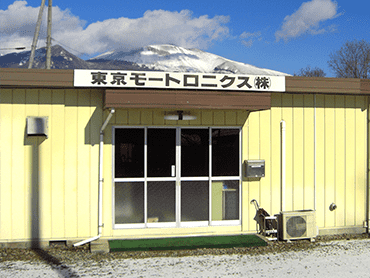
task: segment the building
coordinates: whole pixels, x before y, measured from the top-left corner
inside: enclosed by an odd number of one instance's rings
[[[272,215],[281,211],[314,210],[319,234],[357,233],[367,232],[369,213],[369,184],[367,172],[369,168],[369,107],[370,81],[357,79],[241,76],[205,74],[154,73],[70,70],[36,70],[0,68],[1,112],[0,244],[7,246],[16,243],[63,241],[76,242],[96,239],[139,238],[252,233],[256,233],[255,208],[250,202],[254,199]],[[257,167],[264,167],[264,175],[247,178],[246,167],[251,160],[262,164]]]

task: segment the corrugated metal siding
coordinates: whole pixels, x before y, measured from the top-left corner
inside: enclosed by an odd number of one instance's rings
[[[249,113],[248,111],[236,110],[188,110],[184,111],[184,114],[188,114],[196,116],[196,120],[186,121],[181,121],[165,120],[164,117],[167,114],[176,114],[177,110],[169,109],[117,109],[109,124],[112,126],[115,125],[144,125],[177,126],[214,126],[212,125],[221,126],[239,126],[243,125]]]
[[[102,123],[102,94],[93,90],[31,89],[1,89],[1,181],[0,194],[1,198],[0,211],[0,239],[14,241],[38,236],[51,239],[86,237],[97,234],[97,204],[99,129]],[[45,139],[25,136],[26,116],[49,116],[49,138]],[[39,205],[39,214],[36,210]]]
[[[273,94],[271,111],[251,112],[243,129],[243,160],[250,159],[266,159],[266,177],[256,180],[243,182],[243,230],[255,230],[256,225],[254,220],[255,208],[248,202],[254,198],[271,214],[279,213],[281,196],[280,185],[280,120],[286,120],[286,181],[285,210],[314,209],[314,133],[314,95],[284,94]],[[366,216],[366,178],[367,128],[366,124],[367,114],[367,97],[361,96],[350,96],[316,95],[316,196],[317,224],[320,228],[362,226]],[[330,211],[329,206],[333,201],[339,207],[334,211]]]
[[[35,236],[33,229],[39,229],[39,236],[46,239],[71,238],[86,238],[97,234],[98,167],[99,151],[99,130],[109,111],[102,112],[103,96],[99,90],[27,89],[1,89],[1,135],[0,240],[17,241]],[[193,126],[243,126],[243,159],[266,159],[266,176],[259,180],[243,180],[242,226],[243,231],[255,231],[255,207],[248,202],[255,198],[271,215],[280,212],[280,122],[283,118],[287,123],[286,138],[287,154],[285,210],[314,209],[314,94],[285,94],[273,93],[271,110],[255,112],[224,110],[192,110],[187,112],[198,117],[195,121],[165,121],[164,116],[170,110],[156,109],[117,109],[105,131],[104,160],[104,236],[152,234],[158,233],[159,229],[137,230],[112,230],[112,169],[112,126],[128,125]],[[320,228],[361,226],[365,218],[366,188],[367,96],[318,95],[316,99],[316,194],[317,223]],[[49,139],[25,137],[26,116],[49,116]],[[206,227],[198,231],[226,232],[236,227]],[[188,230],[161,229],[166,234]],[[34,218],[36,205],[40,206],[39,220]],[[338,207],[334,212],[329,211],[329,206],[334,201]],[[37,204],[32,197],[39,196]]]

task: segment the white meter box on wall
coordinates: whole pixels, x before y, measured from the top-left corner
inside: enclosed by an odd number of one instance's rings
[[[248,178],[264,177],[265,175],[265,161],[263,160],[246,160],[245,163],[246,167],[245,171],[247,179]]]

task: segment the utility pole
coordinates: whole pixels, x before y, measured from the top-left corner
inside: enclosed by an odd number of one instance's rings
[[[31,69],[33,65],[34,55],[35,57],[35,51],[39,34],[42,17],[43,11],[45,4],[45,0],[42,0],[42,2],[40,8],[37,22],[32,44],[31,48],[31,52],[29,60],[29,64],[28,68]]]
[[[46,69],[50,69],[51,67],[51,36],[52,18],[52,0],[48,0],[48,13],[47,32],[47,36],[46,55]]]

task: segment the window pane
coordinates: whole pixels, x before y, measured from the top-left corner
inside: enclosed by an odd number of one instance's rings
[[[181,176],[185,177],[208,176],[209,170],[209,129],[181,129]]]
[[[175,181],[156,181],[154,182],[147,182],[147,197],[148,223],[153,222],[175,222]]]
[[[239,129],[212,129],[212,176],[239,176],[239,165],[240,164],[239,157]]]
[[[147,143],[148,141],[147,155],[148,163],[148,177],[171,177],[171,167],[175,165],[176,145],[176,129],[163,129],[157,128],[155,129],[148,129],[148,136]]]
[[[239,220],[239,181],[235,180],[230,181],[216,181],[212,182],[212,221],[229,220]]]
[[[144,182],[128,182],[126,183],[115,183],[115,224],[141,223],[144,223]]]
[[[115,129],[115,178],[138,177],[144,177],[144,129]]]
[[[181,221],[209,221],[209,185],[208,181],[182,181],[181,184]]]

